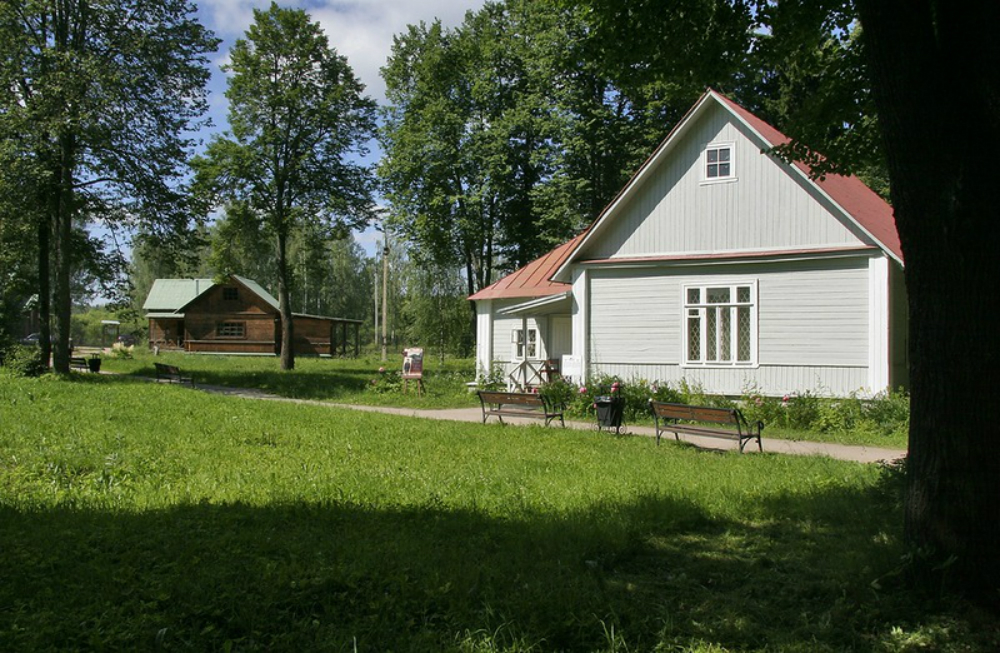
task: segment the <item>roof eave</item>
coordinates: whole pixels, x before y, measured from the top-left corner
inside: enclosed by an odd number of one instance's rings
[[[586,234],[562,264],[551,277],[553,281],[571,282],[570,267],[575,261],[577,254],[584,250],[586,246],[605,225],[621,206],[624,200],[631,195],[631,189],[638,185],[655,166],[693,121],[696,115],[700,113],[710,97],[714,97],[715,93],[712,89],[708,89],[681,119],[619,192],[588,229]]]

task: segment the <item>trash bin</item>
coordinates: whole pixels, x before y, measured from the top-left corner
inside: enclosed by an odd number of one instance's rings
[[[624,401],[620,396],[605,395],[596,397],[594,402],[596,410],[598,425],[598,431],[606,427],[609,429],[615,429],[616,433],[622,428]]]
[[[99,373],[101,366],[101,358],[95,355],[91,357],[87,360],[87,364],[90,372],[95,373]]]

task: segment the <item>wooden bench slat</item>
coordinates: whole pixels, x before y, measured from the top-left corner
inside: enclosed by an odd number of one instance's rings
[[[515,393],[492,391],[478,391],[478,395],[480,399],[483,413],[483,424],[489,416],[496,416],[502,424],[504,416],[543,419],[547,425],[557,417],[565,428],[563,412],[550,405],[541,395],[532,393]]]
[[[164,379],[170,382],[184,383],[188,383],[194,386],[194,382],[192,377],[183,375],[177,366],[160,363],[154,363],[157,380]]]
[[[673,433],[678,441],[681,434],[722,438],[737,440],[741,454],[749,441],[756,439],[760,451],[762,451],[761,432],[764,427],[763,422],[757,422],[752,427],[738,409],[731,409],[668,403],[650,400],[650,408],[654,418],[657,442],[658,445],[663,432]],[[702,423],[709,423],[733,425],[736,429],[713,428],[708,426],[681,424],[680,420]]]

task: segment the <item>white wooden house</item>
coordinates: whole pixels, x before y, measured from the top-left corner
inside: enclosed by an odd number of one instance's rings
[[[538,382],[534,374],[546,361],[582,382],[596,373],[659,381],[700,383],[708,392],[736,395],[753,386],[770,395],[805,391],[842,396],[852,392],[870,393],[907,384],[906,337],[907,317],[902,254],[891,207],[856,178],[833,175],[813,181],[805,164],[787,164],[763,151],[789,140],[784,135],[718,92],[705,93],[586,232],[472,296],[478,311],[477,364],[482,371],[497,363],[522,384]]]

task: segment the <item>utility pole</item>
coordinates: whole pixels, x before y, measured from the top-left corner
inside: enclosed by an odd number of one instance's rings
[[[382,295],[382,343],[381,358],[382,362],[387,361],[387,289],[388,265],[389,250],[388,235],[388,229],[384,233],[383,262]]]
[[[374,323],[373,344],[377,347],[379,340],[379,297],[378,270],[377,265],[373,265],[373,277],[374,281],[373,285],[374,305]],[[377,250],[378,252],[378,242],[376,242]]]

